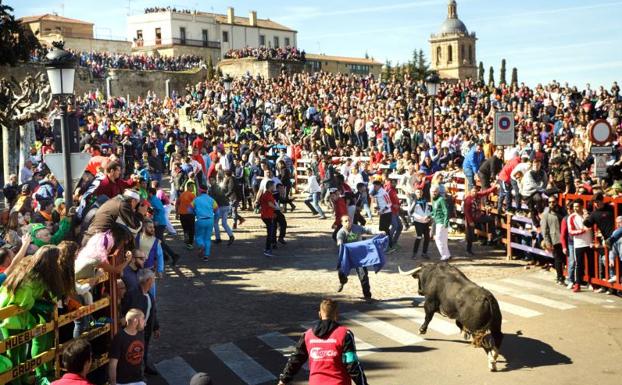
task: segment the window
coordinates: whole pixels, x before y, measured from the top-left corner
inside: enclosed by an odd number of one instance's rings
[[[290,39],[286,37],[285,39],[284,37],[284,43],[286,47],[289,47],[290,45]]]
[[[460,55],[459,62],[466,61],[465,49],[464,45],[461,45],[460,48]]]
[[[138,40],[142,40],[143,38],[143,31],[141,30],[137,30],[136,33],[136,39]]]
[[[155,29],[156,45],[160,45],[161,43],[161,28],[157,28]]]
[[[447,63],[451,63],[453,60],[453,48],[450,44],[450,46],[448,46],[448,58]]]
[[[473,52],[472,47],[470,44],[468,49],[469,55],[469,64],[473,65]]]
[[[441,60],[441,50],[442,52],[440,45],[436,50],[436,61],[437,65],[439,65]]]
[[[186,43],[186,31],[185,27],[180,27],[180,44],[185,45]]]
[[[223,31],[222,34],[222,42],[224,43],[228,43],[229,41],[229,36],[228,31]]]
[[[208,45],[208,40],[209,42],[208,35],[208,31],[207,29],[203,29],[202,32],[202,37],[203,47],[207,47]]]
[[[259,35],[259,46],[265,46],[266,44],[266,39],[265,35]]]
[[[274,38],[274,48],[279,48],[279,38],[280,37],[276,36]]]

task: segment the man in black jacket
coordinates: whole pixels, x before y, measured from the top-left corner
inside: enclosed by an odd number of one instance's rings
[[[155,274],[153,270],[149,269],[140,269],[137,274],[139,283],[139,287],[128,291],[123,298],[121,304],[121,308],[122,314],[126,314],[131,309],[139,309],[144,313],[146,325],[144,330],[145,346],[144,353],[145,373],[154,375],[158,374],[156,370],[148,361],[148,354],[149,342],[152,335],[159,340],[160,332],[159,323],[157,317],[156,302],[150,291],[155,281]]]
[[[310,383],[326,384],[341,383],[349,378],[342,376],[347,376],[357,385],[368,385],[364,371],[357,357],[353,333],[348,329],[337,323],[337,303],[330,299],[326,299],[321,302],[319,312],[320,321],[312,329],[308,329],[301,337],[296,345],[296,352],[291,355],[279,379],[279,385],[285,385],[291,382],[293,377],[307,360],[309,360],[309,371]]]
[[[503,149],[498,148],[493,155],[493,156],[487,159],[483,162],[478,170],[478,175],[481,185],[482,190],[486,190],[490,187],[492,182],[495,181],[497,175],[503,167]]]

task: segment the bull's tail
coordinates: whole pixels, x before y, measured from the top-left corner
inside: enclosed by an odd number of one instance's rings
[[[490,317],[489,321],[488,328],[494,341],[494,346],[498,349],[500,348],[503,338],[503,334],[501,330],[502,320],[502,316],[500,308],[498,303],[495,297],[491,293],[487,296],[486,300],[488,303],[490,310]]]

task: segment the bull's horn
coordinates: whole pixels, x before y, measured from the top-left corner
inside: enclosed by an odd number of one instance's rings
[[[418,272],[423,268],[420,266],[414,269],[407,271],[403,271],[399,265],[398,266],[398,270],[400,275],[412,275]]]

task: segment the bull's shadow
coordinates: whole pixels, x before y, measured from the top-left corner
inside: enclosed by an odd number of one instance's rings
[[[571,358],[557,351],[550,345],[542,341],[516,334],[506,334],[504,336],[501,352],[505,360],[505,364],[502,357],[499,357],[499,371],[509,371],[527,368],[534,368],[546,366],[563,365],[573,364]]]

